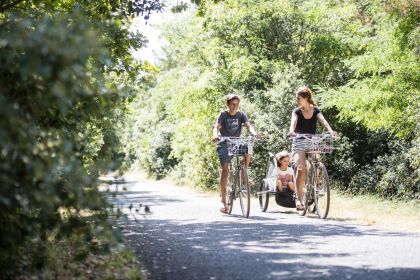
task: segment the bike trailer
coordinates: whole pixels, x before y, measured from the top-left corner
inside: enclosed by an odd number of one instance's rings
[[[276,192],[275,197],[276,203],[281,206],[283,207],[290,208],[294,208],[296,207],[294,195],[294,192],[293,192],[289,190],[285,190],[281,192]]]

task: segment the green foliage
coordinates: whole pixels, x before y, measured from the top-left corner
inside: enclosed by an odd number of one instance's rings
[[[347,189],[352,193],[375,193],[382,197],[392,198],[390,197],[407,198],[418,197],[420,194],[418,168],[413,171],[410,161],[410,153],[407,147],[407,143],[395,142],[394,145],[399,145],[402,147],[396,147],[395,151],[388,155],[379,156],[375,161],[375,165],[369,165],[363,166],[353,177]]]
[[[65,238],[51,234],[47,240],[40,241],[36,239],[28,240],[20,250],[18,254],[14,256],[13,271],[2,271],[2,279],[28,278],[47,279],[87,279],[91,278],[100,279],[141,279],[141,273],[134,255],[112,236],[113,233],[111,228],[96,228],[88,224],[78,229],[78,231]],[[94,237],[88,243],[80,233],[81,230],[88,232]]]
[[[255,182],[260,182],[265,177],[267,157],[269,152],[274,153],[284,150],[290,150],[290,141],[287,136],[289,131],[291,111],[296,107],[294,103],[295,97],[294,91],[304,82],[299,78],[300,72],[296,66],[291,65],[289,69],[277,72],[273,77],[274,86],[267,91],[257,92],[253,93],[252,107],[249,101],[244,100],[241,105],[256,128],[263,135],[261,141],[257,142],[254,151],[252,168],[250,174]]]
[[[149,71],[149,65],[134,62],[129,53],[130,49],[138,47],[143,42],[137,34],[128,32],[129,14],[136,13],[133,7],[122,1],[41,1],[6,1],[0,5],[0,177],[2,184],[0,196],[0,271],[14,270],[13,262],[20,257],[29,240],[41,248],[52,233],[59,239],[65,236],[76,235],[84,243],[90,243],[101,229],[107,226],[106,203],[97,188],[97,177],[102,172],[117,169],[124,157],[120,149],[120,132],[129,102],[143,80],[137,78],[139,70]],[[40,267],[44,264],[42,249],[35,258]],[[63,218],[62,212],[70,213],[68,219]],[[79,256],[83,257],[90,251],[89,246],[87,251]]]
[[[1,249],[7,250],[16,246],[29,234],[40,234],[53,227],[58,223],[57,209],[61,206],[78,208],[87,207],[97,209],[103,205],[101,199],[95,195],[94,180],[83,167],[83,156],[89,156],[89,151],[85,155],[82,150],[93,135],[99,132],[89,128],[88,122],[93,118],[102,118],[104,111],[96,109],[112,97],[100,85],[100,76],[88,62],[88,58],[93,55],[99,58],[106,56],[106,51],[95,40],[94,30],[88,29],[83,21],[70,27],[66,15],[57,20],[46,16],[39,19],[21,18],[12,15],[3,22],[0,32],[3,41],[0,57],[0,84],[2,141],[1,146],[1,179],[4,183],[0,193],[2,226],[1,231]],[[79,48],[86,51],[80,53]]]
[[[251,122],[264,137],[256,146],[251,169],[251,177],[256,184],[263,177],[267,153],[291,148],[286,136],[290,123],[290,114],[295,105],[294,92],[298,86],[306,84],[314,89],[317,102],[327,120],[342,136],[334,153],[324,158],[336,186],[354,193],[371,192],[383,197],[418,197],[418,150],[419,90],[418,13],[409,0],[406,6],[397,1],[318,1],[247,1],[229,0],[224,1],[192,1],[199,5],[198,16],[172,22],[164,26],[162,34],[169,43],[155,83],[137,98],[150,100],[148,104],[133,110],[133,116],[140,114],[139,122],[144,129],[137,133],[134,141],[128,141],[127,147],[143,147],[132,154],[137,158],[148,158],[149,173],[155,170],[173,170],[179,176],[201,187],[214,188],[218,183],[218,162],[214,147],[210,142],[211,132],[217,113],[224,109],[224,95],[230,92],[238,93],[242,96],[240,108],[250,117]],[[158,141],[152,132],[157,131],[162,135],[162,126],[168,130],[168,141]],[[160,163],[168,162],[156,168],[160,150],[165,151]],[[166,159],[175,159],[170,164]]]
[[[400,17],[382,12],[372,16],[372,20],[377,21],[376,25],[364,26],[363,33],[352,42],[356,47],[364,51],[345,62],[355,73],[354,78],[342,87],[327,90],[324,97],[326,107],[337,107],[339,111],[339,116],[344,119],[350,119],[365,126],[371,130],[386,129],[401,138],[410,138],[417,122],[413,116],[418,109],[419,83],[419,58],[416,45],[420,32],[418,24],[420,18],[415,11],[415,7],[411,7],[408,15]]]

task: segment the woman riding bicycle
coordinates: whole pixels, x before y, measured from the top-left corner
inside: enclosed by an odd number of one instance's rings
[[[298,134],[315,134],[316,132],[317,121],[319,121],[330,134],[335,135],[335,133],[330,126],[313,100],[313,94],[309,87],[303,86],[296,90],[296,100],[299,106],[293,110],[291,118],[291,123],[289,131],[289,136],[294,137]],[[293,161],[297,166],[297,189],[296,210],[304,210],[304,207],[302,203],[302,199],[304,180],[306,168],[306,149],[301,147],[305,145],[299,145],[305,139],[294,138],[293,140],[292,149]]]
[[[240,137],[242,126],[244,123],[251,135],[259,137],[259,135],[251,125],[246,115],[242,112],[238,111],[240,98],[235,94],[227,94],[226,101],[227,111],[221,112],[218,117],[214,126],[213,133],[213,142],[219,142],[220,137]],[[229,171],[229,166],[230,158],[228,151],[227,144],[224,142],[218,144],[217,151],[222,170],[220,181],[221,191],[221,199],[222,207],[220,210],[223,214],[228,212],[226,196],[226,188]],[[251,156],[247,154],[245,157],[245,167],[248,168],[251,158]]]

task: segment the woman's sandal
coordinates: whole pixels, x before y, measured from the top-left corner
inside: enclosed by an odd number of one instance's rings
[[[296,210],[301,211],[305,209],[301,202],[298,200],[296,200]]]

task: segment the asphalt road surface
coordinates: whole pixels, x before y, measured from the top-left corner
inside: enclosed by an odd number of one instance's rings
[[[252,201],[250,218],[246,219],[241,216],[239,201],[235,201],[232,215],[224,215],[219,212],[219,197],[209,194],[200,193],[165,182],[154,182],[128,176],[110,185],[108,198],[115,208],[120,208],[126,215],[118,220],[130,248],[135,252],[148,279],[184,280],[189,279],[328,279],[420,279],[420,235],[395,231],[381,231],[368,226],[355,225],[333,220],[321,220],[312,215],[301,217],[295,212],[278,206],[272,196],[266,214],[260,211],[257,200]]]

